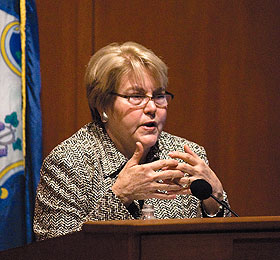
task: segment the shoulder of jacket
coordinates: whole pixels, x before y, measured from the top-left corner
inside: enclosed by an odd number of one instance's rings
[[[180,151],[183,151],[184,148],[183,148],[185,144],[187,144],[191,150],[198,154],[198,155],[202,155],[206,154],[204,147],[192,141],[190,141],[184,138],[174,135],[171,134],[164,131],[162,131],[162,132],[159,139],[159,144],[163,146],[167,146],[171,147],[176,148]]]
[[[75,157],[79,157],[82,153],[83,151],[88,150],[89,146],[93,144],[93,139],[89,132],[89,125],[91,124],[87,124],[81,128],[71,136],[66,139],[56,146],[48,155],[45,159],[45,160],[49,160],[54,157],[63,159],[64,158],[69,158],[73,156]]]

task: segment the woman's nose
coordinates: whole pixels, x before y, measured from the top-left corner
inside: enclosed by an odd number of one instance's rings
[[[155,113],[157,109],[157,108],[153,100],[151,98],[147,103],[144,108],[144,113]]]

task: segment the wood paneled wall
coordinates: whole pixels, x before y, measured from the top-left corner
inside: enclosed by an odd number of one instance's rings
[[[37,1],[41,54],[44,155],[90,119],[83,83],[83,74],[90,55],[96,50],[112,42],[136,41],[150,48],[166,62],[169,68],[169,90],[175,94],[175,98],[169,109],[169,116],[166,127],[167,131],[203,145],[207,150],[210,164],[222,181],[229,196],[233,209],[243,216],[252,215],[280,215],[280,195],[278,191],[280,186],[279,147],[280,119],[279,121],[280,47],[280,1],[263,0],[187,0],[167,1],[155,0],[150,1],[138,0],[131,1],[123,0],[96,0],[92,4],[91,0],[71,1]]]
[[[43,152],[44,157],[60,142],[71,135],[84,124],[90,120],[90,114],[87,103],[86,92],[83,81],[86,65],[93,51],[93,2],[86,0],[48,1],[40,0],[36,2],[37,6],[39,29],[40,53],[42,85],[42,92],[41,96],[43,120]]]

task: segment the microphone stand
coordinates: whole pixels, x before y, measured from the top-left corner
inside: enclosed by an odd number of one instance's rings
[[[213,195],[211,194],[210,193],[210,197],[214,199],[214,200],[220,204],[232,213],[234,216],[238,217],[240,216],[236,213],[231,209],[229,209],[231,208],[227,205],[228,204],[223,201],[221,201]]]

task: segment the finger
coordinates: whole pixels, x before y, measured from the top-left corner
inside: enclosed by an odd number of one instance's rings
[[[178,179],[175,179],[171,178],[173,179],[167,179],[162,181],[163,183],[168,184],[172,184],[176,183],[176,180]]]
[[[169,191],[164,193],[159,191],[157,191],[154,193],[150,194],[150,196],[149,197],[161,199],[166,199],[168,200],[175,199],[177,195],[190,195],[191,193],[190,189],[182,189],[178,191]]]
[[[153,178],[154,181],[165,180],[170,180],[184,177],[184,173],[182,171],[178,170],[167,170],[165,171],[155,172]]]
[[[138,165],[143,155],[144,151],[144,150],[143,146],[141,142],[136,142],[136,148],[134,152],[134,153],[130,159],[127,163],[127,166],[130,167],[137,165]]]
[[[151,167],[152,170],[156,171],[162,169],[174,168],[177,167],[178,163],[178,161],[169,159],[165,160],[159,160],[146,164],[146,165]]]
[[[174,158],[181,159],[186,162],[193,166],[197,164],[197,159],[192,155],[191,154],[177,151],[173,151],[168,154],[171,158],[176,159]]]
[[[188,188],[186,189],[182,189],[178,191],[168,191],[167,194],[172,195],[188,195],[192,194],[190,189]]]
[[[194,175],[196,170],[195,167],[189,164],[185,163],[179,163],[177,167],[176,166],[176,170],[179,170],[183,172],[183,173],[187,173],[189,175]]]
[[[160,183],[156,183],[153,185],[153,189],[157,191],[178,191],[183,189],[180,185],[176,184],[170,184]]]
[[[150,197],[154,198],[166,200],[171,200],[176,198],[176,194],[171,194],[159,192],[156,192],[150,195],[152,196]]]
[[[185,145],[184,146],[184,151],[187,153],[192,155],[193,157],[198,158],[200,157],[195,153],[195,152],[191,150],[187,144]]]
[[[193,177],[184,177],[178,180],[178,185],[179,185],[184,189],[190,189],[191,183],[196,179]]]

